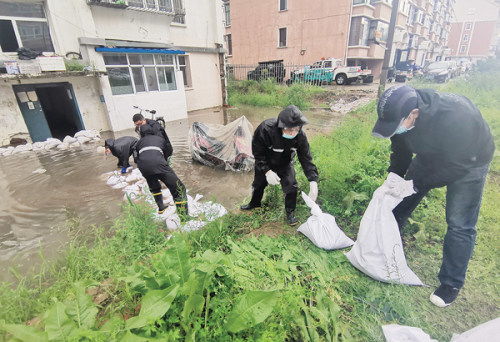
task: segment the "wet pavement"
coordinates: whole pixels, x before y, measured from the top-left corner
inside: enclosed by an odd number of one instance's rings
[[[104,172],[115,170],[117,161],[113,156],[106,157],[96,152],[96,147],[104,143],[104,139],[112,136],[117,137],[136,134],[132,130],[112,133],[103,133],[101,143],[88,144],[72,150],[20,154],[1,158],[0,168],[0,269],[4,270],[0,275],[0,280],[14,280],[13,273],[6,271],[12,268],[22,275],[31,268],[36,267],[43,261],[57,257],[70,238],[72,226],[85,230],[91,225],[111,225],[112,219],[119,215],[123,194],[121,190],[114,190],[106,185],[101,176]],[[250,193],[250,186],[253,176],[251,172],[238,173],[211,168],[192,161],[188,144],[188,131],[193,122],[225,124],[245,115],[255,128],[262,120],[278,116],[279,108],[240,107],[227,110],[225,115],[220,109],[210,109],[190,113],[188,119],[167,123],[166,130],[174,147],[173,168],[184,183],[191,194],[202,194],[205,198],[219,202],[229,210],[236,208]],[[329,132],[342,118],[342,114],[321,109],[305,112],[310,122],[305,129],[309,138],[316,134]],[[48,170],[40,175],[31,173],[40,168]]]

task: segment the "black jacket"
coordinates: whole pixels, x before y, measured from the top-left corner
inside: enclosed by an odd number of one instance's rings
[[[137,142],[134,153],[134,158],[140,171],[144,176],[148,176],[156,174],[161,174],[170,170],[167,160],[172,154],[172,146],[162,138],[156,135],[146,135]],[[158,148],[156,149],[147,149],[149,147]],[[146,151],[142,149],[146,148]]]
[[[261,123],[255,131],[252,142],[252,150],[255,160],[255,166],[256,170],[265,173],[270,170],[275,170],[288,166],[292,161],[296,153],[306,176],[309,181],[318,181],[318,172],[316,166],[313,164],[308,141],[305,133],[301,130],[295,138],[291,139],[282,138],[282,131],[278,126],[277,119],[268,119]]]
[[[130,156],[132,155],[136,144],[138,140],[134,137],[128,136],[124,136],[126,137],[122,137],[115,139],[105,139],[105,146],[109,148],[114,156],[118,158],[118,167],[130,167],[129,160]]]
[[[166,140],[169,145],[170,143],[170,141],[164,129],[156,120],[146,119],[146,125],[149,125],[151,128],[154,134]]]
[[[444,186],[454,182],[467,174],[470,169],[488,164],[492,159],[495,148],[492,136],[489,128],[475,105],[465,97],[454,94],[440,93],[430,89],[417,90],[419,115],[415,123],[415,127],[407,133],[395,135],[391,138],[392,144],[391,162],[389,171],[413,180],[417,189],[427,189]],[[416,154],[415,160],[412,155]]]

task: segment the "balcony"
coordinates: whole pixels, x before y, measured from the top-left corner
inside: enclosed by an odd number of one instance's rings
[[[127,3],[125,1],[121,0],[87,0],[87,4],[91,6],[99,6],[113,8],[124,9],[128,7]]]
[[[160,14],[174,15],[174,23],[176,17],[182,17],[182,22],[185,15],[185,12],[182,0],[87,0],[87,4],[90,6],[98,6],[111,8],[135,10]]]

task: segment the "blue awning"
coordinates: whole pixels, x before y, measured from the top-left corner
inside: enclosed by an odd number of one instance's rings
[[[118,48],[100,47],[96,47],[94,51],[101,52],[126,53],[144,53],[165,54],[185,54],[185,51],[180,50],[164,49],[156,49],[134,48]]]

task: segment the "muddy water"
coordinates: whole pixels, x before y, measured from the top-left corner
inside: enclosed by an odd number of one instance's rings
[[[119,214],[123,195],[122,191],[109,188],[102,180],[100,175],[116,168],[116,158],[96,154],[97,143],[69,151],[53,151],[42,153],[30,153],[5,157],[0,160],[0,270],[0,280],[13,280],[12,273],[6,271],[11,268],[24,275],[29,269],[37,267],[44,260],[49,260],[57,256],[63,249],[71,234],[72,221],[80,222],[80,228],[84,230],[92,224],[110,225],[112,220]],[[199,193],[222,204],[229,209],[236,208],[249,195],[252,173],[236,173],[213,169],[191,161],[187,138],[190,125],[195,121],[224,124],[245,115],[255,127],[264,119],[276,116],[280,109],[242,107],[228,110],[225,115],[219,110],[205,110],[191,113],[188,119],[167,123],[166,130],[174,147],[173,168],[192,194]],[[306,112],[310,123],[306,128],[309,137],[316,134],[328,132],[340,119],[339,114],[321,110]],[[134,135],[133,130],[114,133],[114,137]],[[47,170],[44,174],[32,174],[33,171],[40,168]],[[112,134],[102,134],[104,139]]]

